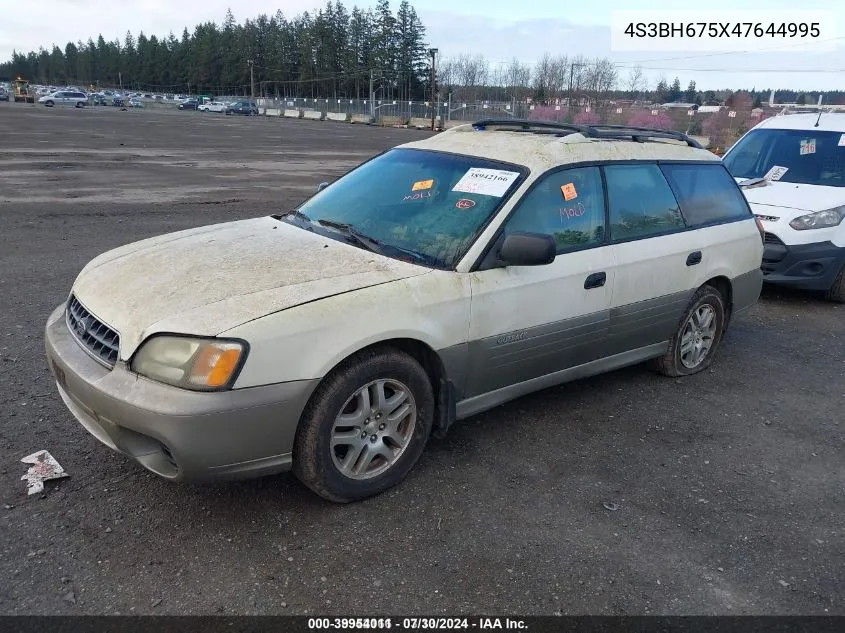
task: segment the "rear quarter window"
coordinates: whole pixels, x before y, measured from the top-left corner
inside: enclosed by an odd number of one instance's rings
[[[742,193],[729,173],[722,164],[665,164],[661,167],[675,194],[688,227],[695,227],[741,220],[753,217]]]

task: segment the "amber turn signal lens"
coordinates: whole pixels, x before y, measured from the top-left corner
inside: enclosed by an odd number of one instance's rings
[[[238,365],[241,353],[240,349],[228,346],[225,350],[214,344],[208,344],[201,349],[194,363],[191,374],[191,382],[195,384],[201,384],[208,387],[222,387],[228,383]]]

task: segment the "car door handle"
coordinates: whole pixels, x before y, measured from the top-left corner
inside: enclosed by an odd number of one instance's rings
[[[686,262],[686,266],[692,266],[701,263],[702,259],[702,251],[694,251],[688,255]]]
[[[606,273],[604,272],[590,274],[585,280],[584,285],[584,289],[592,289],[604,286],[606,282]]]

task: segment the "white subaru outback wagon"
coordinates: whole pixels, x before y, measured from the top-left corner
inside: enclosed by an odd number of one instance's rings
[[[761,288],[762,235],[738,186],[718,158],[684,135],[663,131],[516,121],[483,121],[389,150],[346,174],[289,213],[181,231],[123,246],[94,258],[79,274],[66,301],[52,313],[46,326],[46,350],[60,394],[70,411],[97,439],[167,479],[194,481],[261,475],[290,469],[315,492],[334,501],[349,501],[380,493],[400,481],[417,461],[430,434],[443,434],[451,423],[539,389],[644,361],[670,377],[694,374],[710,365],[731,318],[755,304]]]

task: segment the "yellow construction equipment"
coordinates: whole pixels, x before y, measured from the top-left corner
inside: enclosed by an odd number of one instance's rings
[[[23,79],[18,76],[13,83],[14,102],[35,103],[35,97],[30,88],[28,80]]]

